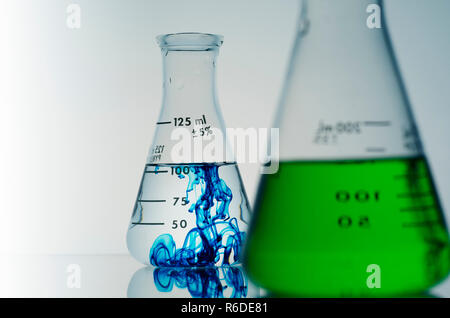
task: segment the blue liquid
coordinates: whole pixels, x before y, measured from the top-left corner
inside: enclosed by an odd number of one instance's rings
[[[187,288],[192,298],[223,298],[225,289],[231,298],[241,298],[246,297],[248,288],[246,279],[242,272],[238,267],[227,267],[197,268],[156,268],[153,273],[154,281],[157,290],[161,292],[171,292],[174,286],[180,289]]]
[[[247,198],[241,186],[241,180],[236,164],[185,164],[181,165],[148,165],[144,174],[128,234],[128,246],[132,255],[143,263],[166,267],[203,266],[230,265],[239,263],[241,251],[245,237],[249,210]]]

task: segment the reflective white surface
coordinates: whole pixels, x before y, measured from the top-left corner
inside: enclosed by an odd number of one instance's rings
[[[154,285],[154,267],[144,267],[130,256],[125,255],[28,255],[14,256],[0,255],[0,297],[105,297],[192,297],[192,293],[186,287],[180,286],[174,281],[174,285],[165,292]],[[431,290],[431,295],[435,297],[450,297],[450,278]],[[224,297],[230,297],[233,292],[233,286],[225,280],[223,274],[219,273],[218,277],[222,284]],[[248,282],[247,297],[260,297],[266,294],[257,288],[252,283]]]

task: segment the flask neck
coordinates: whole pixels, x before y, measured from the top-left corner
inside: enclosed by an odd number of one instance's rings
[[[299,45],[306,46],[315,56],[315,61],[324,60],[340,61],[340,64],[346,66],[356,63],[357,61],[364,62],[372,59],[376,59],[377,55],[383,55],[387,53],[388,39],[382,21],[381,0],[302,0],[302,3],[298,25],[297,41],[295,43],[294,54],[299,54]],[[294,55],[293,60],[298,59]],[[353,61],[349,64],[349,59]],[[334,62],[334,66],[339,64]]]
[[[358,32],[358,29],[367,29],[367,22],[370,15],[381,8],[381,0],[302,0],[300,19],[299,31],[306,27],[311,23],[315,24],[315,22],[320,21],[319,25],[322,31],[328,34],[339,34],[342,38],[346,35]]]
[[[415,133],[414,121],[411,114],[408,101],[394,57],[386,28],[382,20],[382,12],[381,1],[367,0],[304,0],[300,18],[299,28],[281,100],[281,106],[277,115],[276,127],[280,127],[280,140],[279,147],[281,160],[340,160],[414,157],[421,154],[420,145]]]
[[[163,59],[163,101],[166,106],[173,104],[177,106],[182,106],[181,103],[192,108],[196,104],[206,105],[207,104],[214,105],[216,101],[215,72],[216,58],[218,54],[218,49],[196,50],[174,50],[162,49]]]

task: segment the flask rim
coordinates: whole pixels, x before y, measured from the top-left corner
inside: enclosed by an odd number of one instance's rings
[[[172,33],[160,35],[155,38],[159,46],[164,49],[184,50],[206,50],[220,47],[223,42],[223,36],[221,35],[207,33],[189,32],[185,32],[181,33]]]

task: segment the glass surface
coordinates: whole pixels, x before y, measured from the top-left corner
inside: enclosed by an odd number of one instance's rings
[[[196,33],[166,34],[158,38],[163,58],[163,102],[152,145],[150,149],[127,235],[128,248],[133,257],[145,264],[176,267],[183,266],[204,266],[236,264],[240,262],[241,247],[243,243],[249,217],[249,209],[247,197],[243,188],[238,168],[233,157],[226,151],[209,156],[207,150],[210,143],[225,136],[225,127],[216,97],[215,80],[215,72],[218,49],[222,42],[222,37],[217,35]]]
[[[181,297],[204,298],[250,298],[259,297],[259,289],[250,283],[241,267],[237,266],[205,267],[155,267],[149,266],[139,270],[135,273],[130,281],[127,294],[129,298],[156,297]]]
[[[383,20],[380,28],[369,27],[382,8],[380,1],[364,0],[305,0],[303,4],[298,25],[298,31],[275,125],[280,128],[280,166],[277,174],[264,176],[261,182],[246,251],[245,262],[250,278],[268,290],[281,295],[333,297],[346,296],[392,296],[421,293],[440,281],[447,275],[449,268],[449,240],[439,201],[395,60]]]
[[[55,297],[59,298],[74,297],[167,297],[192,297],[187,288],[178,288],[175,283],[171,292],[160,292],[156,288],[153,276],[154,267],[150,266],[145,267],[128,254],[79,255],[12,255],[0,254],[0,278],[2,282],[0,286],[0,297]],[[450,297],[450,279],[446,281],[432,290],[432,295],[436,297]],[[247,283],[247,297],[262,297],[265,293],[255,287],[241,268]],[[230,295],[228,287],[223,292],[224,298]],[[283,267],[276,267],[274,271],[282,271]],[[219,276],[223,283],[223,276]],[[174,270],[183,270],[178,267]]]

